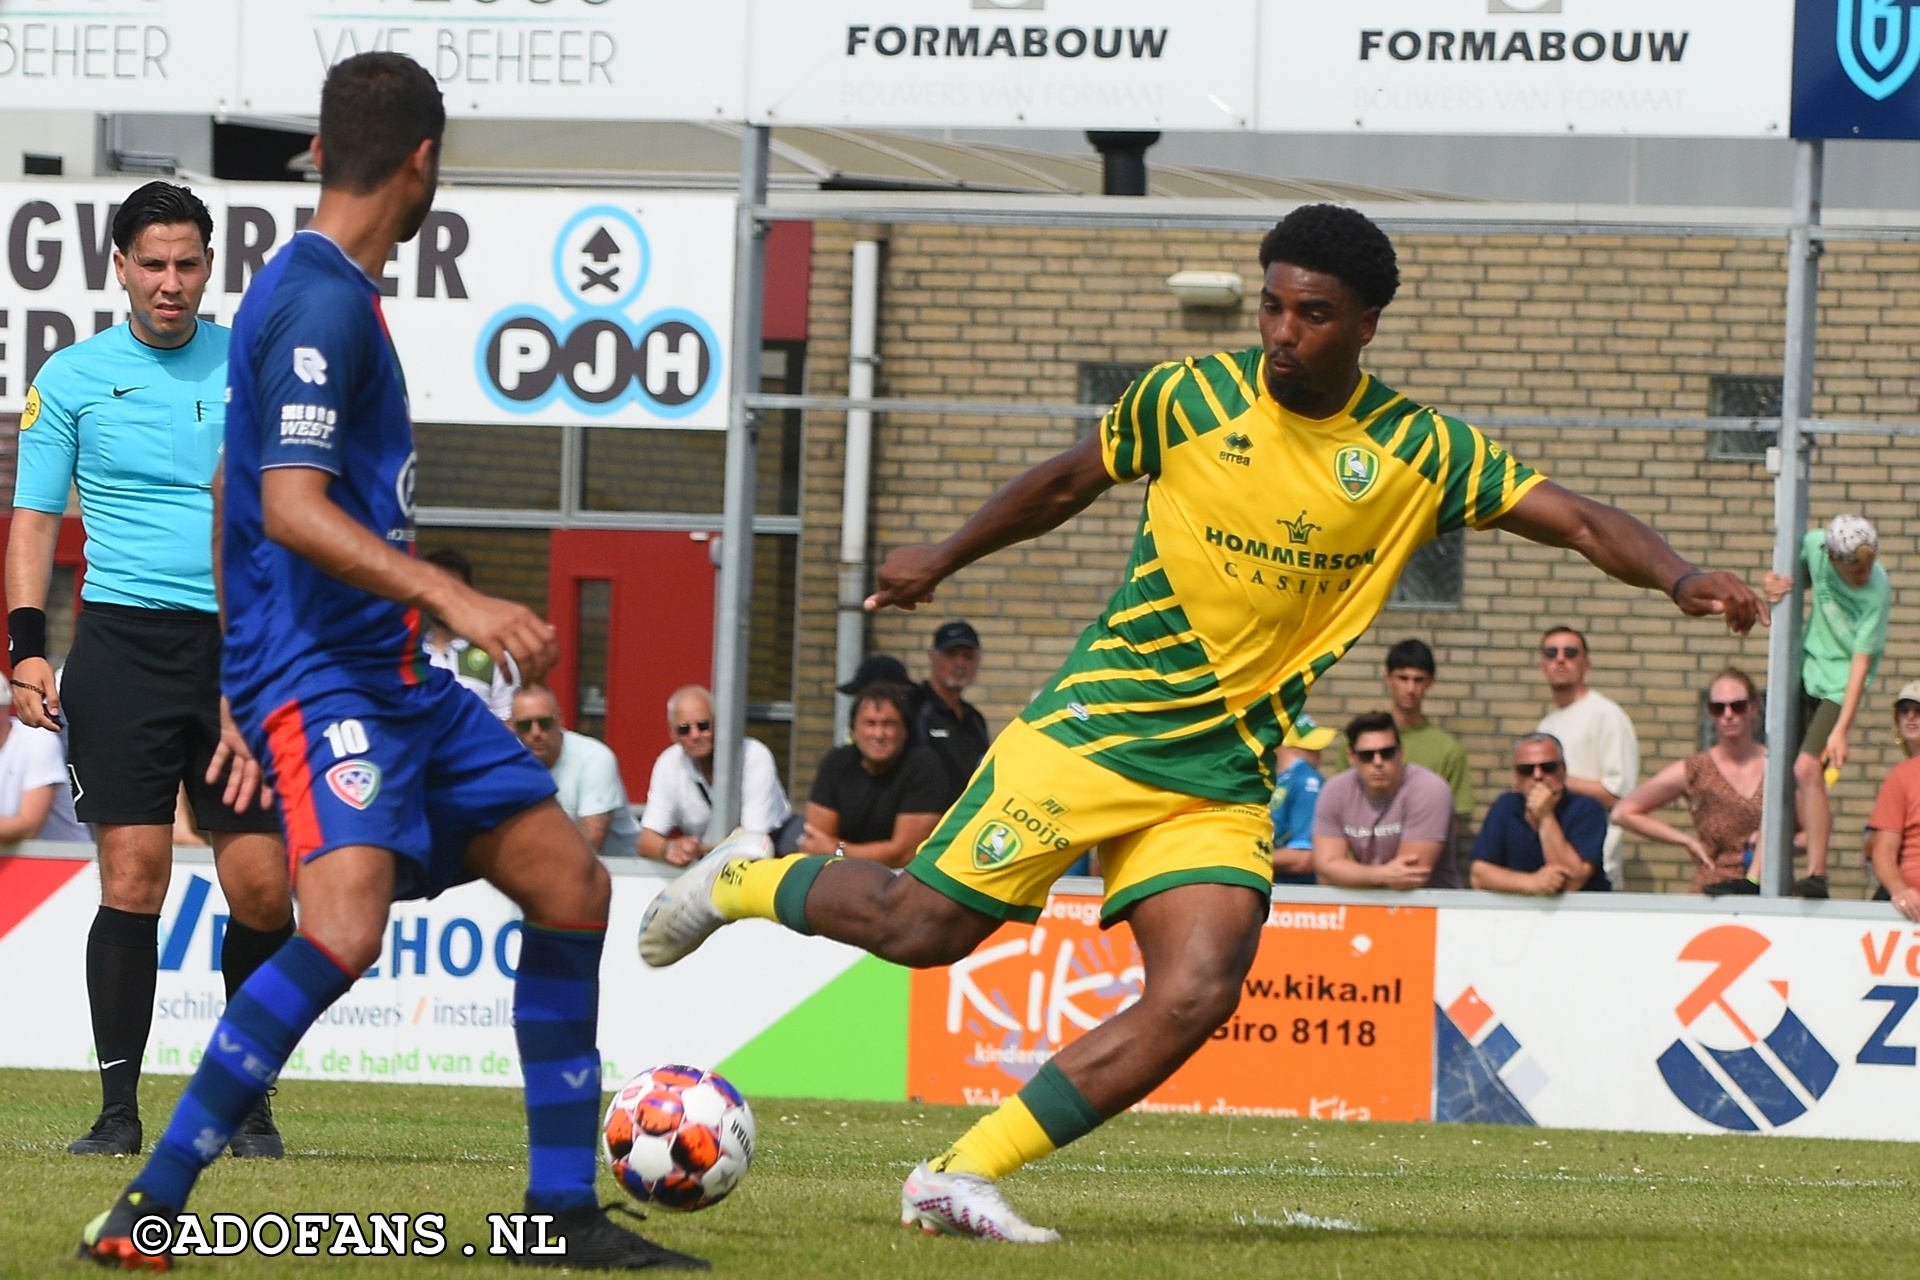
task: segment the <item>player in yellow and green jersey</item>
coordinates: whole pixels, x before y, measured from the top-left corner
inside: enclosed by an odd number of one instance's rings
[[[1132,385],[1088,439],[1009,482],[944,543],[894,550],[866,607],[926,603],[942,580],[979,558],[1057,527],[1118,482],[1150,481],[1125,579],[1054,679],[1000,738],[904,875],[850,858],[769,857],[765,837],[736,835],[676,881],[647,909],[639,945],[648,964],[672,964],[727,921],[757,916],[864,948],[893,962],[921,968],[959,961],[1006,920],[1036,920],[1053,879],[1094,844],[1106,879],[1103,922],[1129,921],[1145,967],[1142,999],[1060,1051],[1011,1099],[906,1179],[902,1220],[928,1230],[1039,1244],[1059,1237],[1024,1221],[999,1194],[995,1179],[1083,1135],[1163,1083],[1234,1011],[1266,917],[1271,878],[1270,762],[1315,683],[1365,632],[1415,549],[1451,529],[1496,527],[1544,544],[1575,549],[1613,578],[1666,592],[1687,615],[1720,614],[1740,634],[1765,614],[1759,598],[1733,574],[1694,568],[1638,519],[1550,483],[1469,425],[1415,403],[1361,371],[1359,360],[1399,282],[1394,250],[1379,228],[1353,210],[1322,204],[1296,209],[1262,240],[1261,347],[1160,365]]]

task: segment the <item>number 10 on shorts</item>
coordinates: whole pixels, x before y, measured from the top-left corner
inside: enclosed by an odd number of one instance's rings
[[[362,754],[369,750],[369,739],[362,723],[356,719],[346,719],[330,723],[323,731],[323,736],[330,745],[335,759]]]

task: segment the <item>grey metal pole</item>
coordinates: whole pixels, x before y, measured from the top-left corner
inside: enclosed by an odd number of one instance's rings
[[[754,212],[766,203],[770,129],[765,126],[749,126],[743,131],[737,211],[729,418],[724,485],[724,522],[717,607],[714,672],[715,730],[712,813],[706,839],[712,844],[723,838],[738,824],[741,808],[747,692],[747,672],[756,495],[758,413],[748,408],[746,397],[760,388],[766,226]]]
[[[1766,730],[1769,750],[1765,777],[1762,896],[1779,897],[1791,894],[1796,813],[1795,764],[1799,742],[1791,737],[1801,693],[1801,623],[1804,593],[1800,583],[1800,546],[1808,515],[1808,469],[1810,442],[1801,429],[1802,420],[1811,416],[1817,312],[1819,243],[1811,235],[1821,216],[1823,141],[1802,139],[1796,143],[1792,223],[1789,228],[1785,355],[1774,502],[1775,536],[1772,571],[1792,578],[1793,588],[1773,609],[1768,651]]]

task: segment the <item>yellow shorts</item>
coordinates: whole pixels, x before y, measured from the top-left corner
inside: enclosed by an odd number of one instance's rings
[[[1002,920],[1037,921],[1053,882],[1082,854],[1096,845],[1105,885],[1102,925],[1110,925],[1140,900],[1170,888],[1197,883],[1242,884],[1266,896],[1272,887],[1272,819],[1264,805],[1213,801],[1141,784],[1089,761],[1025,723],[1017,720],[1000,735],[963,793],[922,846],[905,872],[959,903]]]

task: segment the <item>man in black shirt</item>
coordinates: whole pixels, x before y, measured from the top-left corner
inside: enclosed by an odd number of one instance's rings
[[[866,687],[857,694],[852,713],[852,743],[833,749],[823,758],[808,798],[801,849],[805,852],[863,858],[894,867],[904,866],[934,828],[947,804],[944,771],[931,750],[909,741],[909,691],[903,684],[881,683]]]
[[[957,800],[985,755],[991,739],[986,720],[979,710],[961,696],[977,676],[981,645],[976,631],[968,622],[955,619],[938,627],[928,653],[930,678],[913,690],[913,740],[931,750],[940,759],[947,781],[943,810]]]

